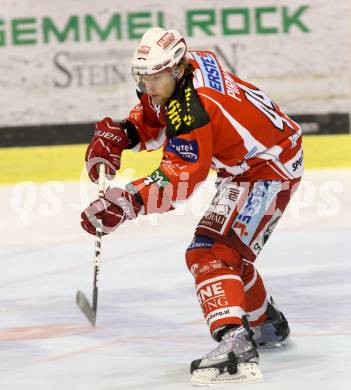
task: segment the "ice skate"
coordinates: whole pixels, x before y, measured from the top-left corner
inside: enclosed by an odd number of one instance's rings
[[[246,328],[242,326],[238,328],[228,330],[224,335],[219,345],[212,351],[207,354],[201,359],[193,361],[191,365],[191,380],[193,384],[204,385],[230,383],[253,383],[264,379],[258,365],[259,358],[256,347],[252,341],[251,336]]]
[[[288,344],[288,337],[290,333],[290,329],[287,321],[282,312],[279,311],[274,302],[271,296],[270,301],[268,306],[267,313],[269,318],[262,324],[256,327],[252,328],[254,334],[253,338],[256,343],[258,348],[263,349],[275,349],[283,347]]]

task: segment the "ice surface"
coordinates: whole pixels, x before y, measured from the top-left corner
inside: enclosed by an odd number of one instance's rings
[[[94,239],[79,228],[79,214],[83,204],[94,197],[95,188],[77,183],[47,183],[47,187],[35,184],[0,187],[1,214],[0,275],[0,390],[92,390],[139,389],[180,390],[193,388],[189,380],[189,363],[214,347],[201,313],[194,291],[193,280],[185,265],[184,252],[192,238],[194,228],[213,193],[213,178],[209,183],[181,209],[161,216],[142,217],[139,223],[128,222],[109,237],[103,238],[101,280],[97,326],[92,328],[75,304],[75,292],[80,288],[90,297],[92,289]],[[262,383],[246,386],[261,389],[347,390],[351,388],[351,222],[351,171],[345,170],[307,171],[302,186],[256,263],[265,278],[267,288],[289,320],[292,328],[291,346],[281,351],[261,353],[261,366],[265,378]],[[235,385],[224,385],[217,388],[230,389]]]

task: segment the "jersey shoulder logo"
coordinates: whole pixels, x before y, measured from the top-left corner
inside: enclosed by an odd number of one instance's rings
[[[213,89],[223,94],[225,94],[224,82],[222,74],[220,67],[216,58],[212,53],[208,52],[194,52],[193,55],[196,61],[200,65],[201,72],[204,78],[204,85]]]

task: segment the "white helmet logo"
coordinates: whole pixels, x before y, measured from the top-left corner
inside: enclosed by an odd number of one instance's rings
[[[138,49],[138,54],[142,54],[145,55],[149,54],[151,47],[149,46],[140,46]]]
[[[174,43],[176,39],[173,33],[168,32],[162,36],[157,42],[157,44],[165,50],[173,43]]]

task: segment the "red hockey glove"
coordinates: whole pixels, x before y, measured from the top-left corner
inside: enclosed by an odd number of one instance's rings
[[[82,212],[81,217],[82,219],[81,224],[84,230],[91,234],[96,235],[96,227],[102,222],[102,235],[106,235],[113,231],[126,220],[136,218],[142,207],[140,203],[136,200],[135,196],[130,194],[121,188],[108,188],[103,197],[98,199],[93,202]]]
[[[106,177],[111,180],[114,176],[116,172],[120,167],[120,160],[122,151],[125,149],[129,142],[128,138],[121,125],[113,122],[111,118],[104,118],[103,120],[96,123],[96,129],[92,140],[87,149],[85,157],[88,172],[90,179],[95,183],[98,179],[97,165],[102,162],[106,165]]]

